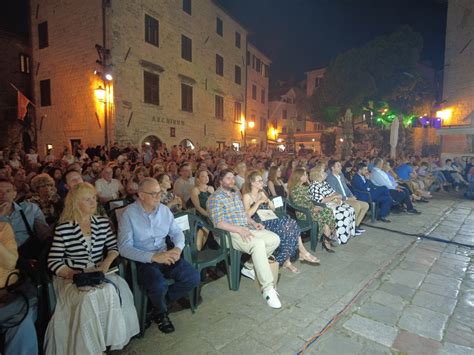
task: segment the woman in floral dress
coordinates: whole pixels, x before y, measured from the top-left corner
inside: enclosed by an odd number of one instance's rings
[[[331,240],[336,238],[335,232],[336,220],[334,214],[330,208],[314,205],[310,198],[309,193],[308,177],[305,168],[297,168],[292,174],[288,183],[288,189],[292,200],[296,205],[308,208],[310,206],[311,215],[312,219],[318,222],[319,228],[319,233],[318,237],[321,239],[323,247],[329,252],[335,252],[331,247]],[[297,212],[297,218],[303,220],[307,217],[303,213]]]

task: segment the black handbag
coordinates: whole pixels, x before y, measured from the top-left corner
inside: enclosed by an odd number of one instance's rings
[[[99,285],[104,282],[105,282],[105,275],[103,272],[97,271],[93,271],[95,272],[88,272],[80,273],[73,275],[73,282],[77,287],[90,286],[95,286]]]

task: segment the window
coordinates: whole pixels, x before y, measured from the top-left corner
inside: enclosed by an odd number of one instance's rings
[[[282,133],[285,134],[287,133],[287,128],[288,127],[284,126],[282,128]]]
[[[144,102],[150,104],[159,105],[159,75],[150,72],[144,71]]]
[[[183,7],[182,7],[184,12],[188,13],[190,16],[192,13],[192,11],[191,0],[183,0]]]
[[[234,122],[239,122],[241,121],[242,111],[242,107],[241,102],[235,102],[234,105]]]
[[[248,67],[250,64],[250,57],[251,59],[250,53],[248,50],[246,53],[246,62]]]
[[[192,40],[189,38],[183,35],[181,37],[181,57],[186,60],[192,62]]]
[[[241,48],[241,36],[239,32],[235,32],[235,45],[237,48]]]
[[[256,67],[256,59],[255,55],[252,55],[252,68],[255,69]]]
[[[38,31],[39,49],[40,49],[48,47],[49,44],[48,39],[48,25],[47,21],[38,24]]]
[[[176,128],[174,127],[170,127],[170,137],[176,137]]]
[[[256,58],[256,71],[260,73],[262,71],[261,67],[261,63],[262,64],[260,59],[258,58]]]
[[[224,75],[224,59],[220,55],[216,54],[216,74],[222,76]]]
[[[181,86],[181,107],[182,111],[191,112],[193,112],[193,86],[182,83]]]
[[[314,86],[315,88],[319,88],[321,84],[322,77],[317,77],[315,80],[315,84]]]
[[[30,73],[30,57],[24,54],[20,54],[19,56],[20,72],[28,74]]]
[[[269,69],[268,65],[262,64],[264,77],[267,78],[269,77]]]
[[[241,83],[241,67],[236,65],[235,68],[235,83],[240,85]]]
[[[261,89],[261,103],[263,104],[265,103],[265,99],[266,93],[265,89]]]
[[[40,96],[41,106],[51,106],[51,87],[50,80],[48,79],[46,80],[41,80],[40,83]]]
[[[223,120],[224,118],[224,99],[222,96],[216,95],[215,98],[215,115],[217,119]]]
[[[256,85],[252,84],[252,99],[257,100],[257,89]]]
[[[261,132],[265,132],[266,130],[267,122],[266,118],[262,117],[260,117],[260,130]]]
[[[287,119],[287,110],[282,110],[282,119]]]
[[[221,36],[223,36],[223,23],[222,19],[221,19],[218,17],[216,17],[216,33]]]
[[[159,45],[159,24],[158,20],[148,15],[145,15],[145,40],[146,42],[158,47]]]

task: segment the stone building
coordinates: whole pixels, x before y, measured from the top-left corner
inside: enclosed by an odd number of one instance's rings
[[[249,43],[247,53],[247,95],[246,130],[246,143],[250,145],[258,145],[262,147],[266,146],[267,138],[269,106],[268,100],[269,88],[269,68],[271,63],[270,59],[266,56],[253,45]]]
[[[0,52],[3,54],[0,57],[0,129],[1,134],[0,149],[7,147],[15,143],[22,143],[26,149],[34,145],[35,138],[34,131],[33,111],[24,121],[18,120],[17,105],[17,91],[13,88],[12,84],[24,94],[27,98],[31,99],[31,74],[32,70],[31,61],[31,49],[28,39],[16,34],[0,30]]]
[[[441,137],[441,151],[446,155],[461,155],[474,152],[474,24],[474,0],[450,0],[448,5],[444,74],[443,85],[443,106],[437,114],[442,120],[442,127],[438,132]]]
[[[306,96],[311,97],[317,88],[319,88],[322,80],[326,71],[326,68],[318,68],[320,69],[316,69],[305,72],[306,78]]]
[[[46,145],[53,145],[56,151],[65,146],[72,147],[77,144],[132,143],[137,145],[165,143],[169,146],[177,144],[198,145],[211,147],[244,143],[241,131],[241,119],[246,110],[245,90],[247,83],[246,73],[247,31],[213,0],[166,0],[162,1],[144,0],[90,0],[81,2],[69,0],[30,0],[32,41],[33,45],[34,93],[37,104],[37,118],[43,122],[38,137],[40,151],[44,152]]]

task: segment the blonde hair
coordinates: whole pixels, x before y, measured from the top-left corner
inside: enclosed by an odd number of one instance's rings
[[[292,173],[288,181],[288,185],[287,187],[290,194],[291,194],[293,188],[299,184],[302,176],[306,173],[306,169],[302,168],[296,168]]]
[[[309,176],[312,181],[316,180],[317,178],[322,176],[322,172],[324,171],[325,167],[325,163],[321,162],[318,162],[310,171],[310,172]]]
[[[35,176],[31,179],[31,183],[30,184],[33,191],[38,192],[38,187],[47,184],[55,184],[54,180],[51,176],[46,173],[42,173],[40,174]]]
[[[66,196],[64,205],[64,209],[59,219],[59,223],[74,221],[80,221],[83,216],[80,210],[78,205],[81,198],[88,193],[90,193],[96,196],[96,191],[93,185],[84,181],[83,183],[80,183],[71,189]],[[94,215],[96,212],[94,210]]]

